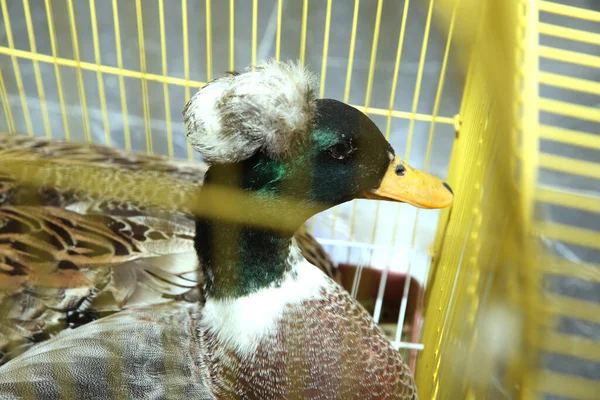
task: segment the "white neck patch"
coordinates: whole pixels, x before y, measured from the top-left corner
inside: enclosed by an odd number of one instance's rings
[[[202,313],[201,326],[217,336],[220,342],[244,355],[250,355],[255,352],[260,340],[277,328],[277,322],[287,305],[300,303],[308,299],[313,299],[321,296],[321,289],[334,284],[322,271],[304,259],[292,265],[291,270],[287,272],[279,287],[271,287],[263,289],[244,297],[232,299],[207,299]]]

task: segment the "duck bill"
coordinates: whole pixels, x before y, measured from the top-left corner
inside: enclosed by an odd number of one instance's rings
[[[378,188],[363,193],[363,197],[368,199],[383,200],[407,203],[416,207],[428,209],[436,209],[448,207],[453,202],[453,195],[449,187],[443,181],[436,177],[413,168],[406,164],[397,155],[389,166]]]

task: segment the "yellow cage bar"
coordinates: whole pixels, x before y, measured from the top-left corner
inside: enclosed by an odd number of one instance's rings
[[[319,96],[342,99],[372,117],[403,158],[447,179],[455,192],[455,205],[435,215],[403,207],[353,202],[311,220],[311,229],[337,262],[355,265],[351,293],[358,294],[363,267],[370,266],[382,272],[373,313],[379,322],[388,275],[399,271],[408,277],[403,285],[390,290],[402,293],[390,338],[403,352],[415,372],[421,399],[569,398],[576,399],[600,398],[600,296],[600,200],[600,4],[593,0],[571,3],[559,0],[391,0],[334,2],[330,0],[184,0],[167,4],[164,0],[75,1],[70,0],[0,1],[0,132],[98,143],[179,158],[198,158],[184,139],[180,110],[196,89],[227,70],[240,69],[266,58],[299,60],[320,74]],[[16,165],[10,160],[0,160],[0,167],[35,184],[42,178],[67,180],[72,187],[127,199],[143,194],[151,204],[162,204],[168,182],[145,182],[132,175],[136,192],[94,184],[94,171],[65,171],[62,177],[47,172],[48,165]],[[424,316],[412,325],[412,336],[403,331],[408,301],[424,304],[417,314]],[[424,294],[411,292],[411,276],[424,287]]]

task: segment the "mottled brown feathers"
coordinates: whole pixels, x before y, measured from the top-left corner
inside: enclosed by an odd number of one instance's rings
[[[32,187],[0,172],[0,365],[29,347],[67,328],[79,326],[97,318],[134,305],[153,304],[172,300],[197,301],[202,297],[198,287],[203,281],[193,248],[194,220],[185,210],[157,209],[133,202],[119,201],[80,191],[76,192],[59,186]],[[103,172],[97,176],[111,177],[106,171],[129,172],[111,176],[148,178],[156,174],[172,178],[173,203],[177,201],[177,193],[200,185],[207,168],[204,164],[169,159],[161,156],[141,154],[95,145],[85,145],[17,135],[0,134],[0,158],[20,160],[31,163],[50,162],[69,169],[70,174],[80,169]],[[297,237],[304,255],[332,277],[338,272],[317,242],[304,230]],[[92,174],[89,185],[122,185],[122,191],[135,190],[130,181],[98,182]]]

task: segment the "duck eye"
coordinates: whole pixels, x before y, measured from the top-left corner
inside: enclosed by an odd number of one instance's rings
[[[329,152],[331,156],[337,159],[343,159],[350,154],[354,150],[351,145],[347,142],[345,141],[341,141],[329,148]]]

